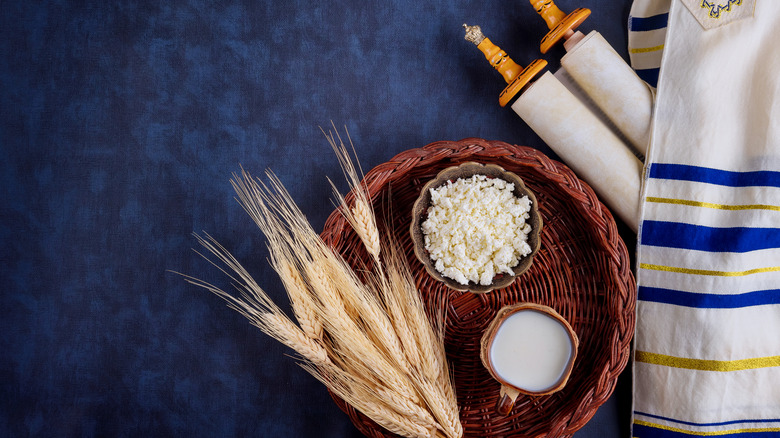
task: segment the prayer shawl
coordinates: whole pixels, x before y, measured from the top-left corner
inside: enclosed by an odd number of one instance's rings
[[[629,48],[633,66],[648,83],[657,87],[651,143],[646,160],[637,254],[638,305],[635,343],[633,436],[641,438],[708,436],[731,437],[780,437],[780,0],[635,0],[629,22]]]

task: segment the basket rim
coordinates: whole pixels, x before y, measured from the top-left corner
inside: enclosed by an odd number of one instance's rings
[[[630,356],[630,344],[633,338],[635,322],[636,284],[630,265],[627,248],[620,236],[613,215],[600,201],[591,187],[577,177],[571,169],[559,161],[551,159],[538,150],[527,146],[514,145],[501,141],[470,137],[455,141],[437,141],[418,148],[403,151],[366,173],[361,183],[365,186],[372,201],[381,195],[385,187],[401,180],[411,170],[441,162],[445,160],[452,165],[467,161],[480,162],[480,159],[500,160],[512,166],[533,165],[560,188],[566,196],[576,199],[587,213],[584,218],[589,226],[597,229],[600,243],[610,250],[611,257],[607,274],[616,286],[617,299],[622,310],[616,317],[619,333],[612,338],[612,351],[605,355],[608,359],[608,363],[599,375],[597,385],[588,392],[589,400],[578,405],[574,412],[568,413],[566,423],[557,427],[549,436],[569,436],[585,425],[614,391],[617,379],[628,363]],[[373,437],[390,437],[395,436],[378,426],[372,421],[331,393],[333,400],[350,418],[355,426],[365,435]],[[337,207],[326,220],[321,236],[328,245],[335,249],[342,243],[343,231],[349,227]],[[348,203],[355,196],[350,192],[346,197]],[[502,436],[506,436],[506,430],[501,430]]]

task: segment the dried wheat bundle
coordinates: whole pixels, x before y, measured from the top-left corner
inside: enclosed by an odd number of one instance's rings
[[[267,237],[271,263],[281,279],[289,297],[297,324],[287,317],[233,256],[210,236],[197,237],[200,244],[221,263],[212,262],[230,277],[239,293],[230,294],[210,284],[191,277],[186,280],[218,295],[260,329],[297,352],[305,369],[317,378],[335,394],[389,431],[405,437],[462,437],[463,431],[444,351],[441,314],[431,322],[426,313],[405,258],[392,238],[380,234],[369,197],[341,137],[325,134],[337,156],[354,195],[353,205],[347,205],[344,197],[333,186],[341,210],[360,238],[373,260],[371,271],[359,276],[341,256],[330,249],[313,229],[276,176],[269,171],[267,184],[243,171],[232,180],[239,202]]]

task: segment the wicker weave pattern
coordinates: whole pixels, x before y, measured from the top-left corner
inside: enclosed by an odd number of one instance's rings
[[[471,138],[458,141],[443,141],[406,151],[371,170],[365,178],[380,224],[389,226],[406,252],[420,291],[427,306],[447,310],[445,347],[454,378],[465,436],[566,437],[581,429],[613,392],[618,376],[627,364],[635,320],[636,287],[627,251],[610,213],[598,200],[594,192],[565,166],[528,147],[515,146],[502,142]],[[507,288],[483,294],[455,291],[432,279],[414,257],[409,232],[410,210],[423,185],[441,170],[466,161],[497,164],[519,175],[537,196],[544,223],[541,247],[530,269]],[[505,305],[525,301],[551,306],[571,323],[581,342],[575,366],[568,384],[562,391],[542,397],[519,396],[511,415],[504,417],[495,414],[499,386],[482,366],[479,356],[480,338],[497,311]],[[358,267],[368,257],[359,240],[337,211],[327,219],[322,236],[326,242]],[[338,398],[333,399],[346,412],[359,430],[369,437],[394,437]]]

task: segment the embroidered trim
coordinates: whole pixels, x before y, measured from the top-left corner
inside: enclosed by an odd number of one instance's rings
[[[705,30],[709,30],[715,28],[740,20],[753,17],[757,0],[680,0],[696,19]]]
[[[727,3],[724,5],[717,5],[713,2],[709,2],[705,0],[701,0],[701,8],[710,8],[709,15],[712,18],[717,19],[721,18],[721,14],[723,11],[730,12],[732,11],[732,6],[741,6],[743,0],[727,0]]]

